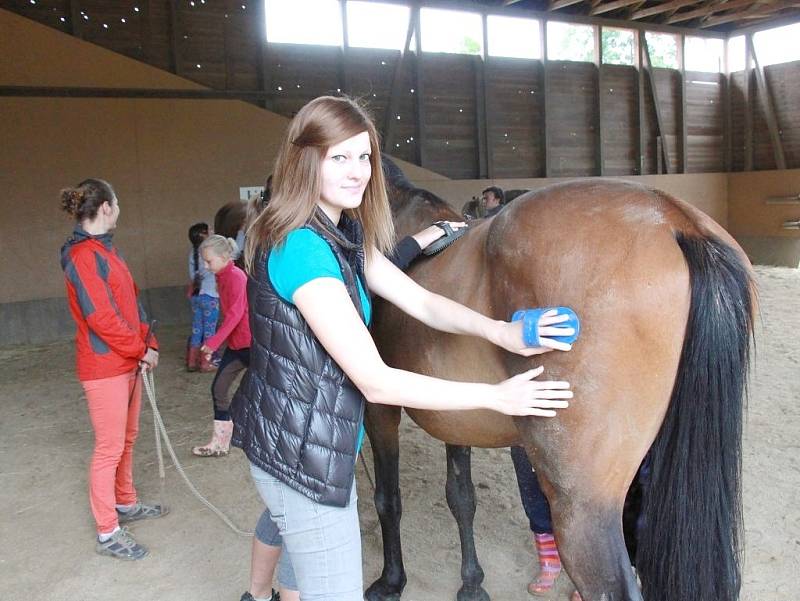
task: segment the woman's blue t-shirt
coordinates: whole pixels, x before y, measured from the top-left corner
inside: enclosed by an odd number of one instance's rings
[[[287,302],[293,304],[292,298],[297,289],[316,278],[329,277],[344,281],[337,259],[327,242],[313,230],[306,228],[300,228],[289,233],[283,245],[276,247],[269,255],[267,269],[271,283],[280,297]],[[362,281],[357,277],[357,284],[366,324],[371,322],[371,304]]]
[[[293,305],[292,297],[295,291],[308,282],[321,277],[330,277],[345,282],[339,264],[329,244],[313,230],[306,228],[300,228],[289,233],[283,245],[278,246],[270,252],[267,263],[267,272],[271,283],[277,293],[285,301]],[[365,323],[369,325],[371,318],[371,304],[363,282],[356,276],[358,290],[362,306],[364,310]],[[357,444],[357,452],[361,449],[365,432],[363,423],[360,428]]]

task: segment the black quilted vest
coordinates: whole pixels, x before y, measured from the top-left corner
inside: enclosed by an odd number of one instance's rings
[[[347,505],[353,483],[359,433],[364,415],[365,399],[316,338],[297,308],[281,299],[272,286],[267,273],[267,253],[263,253],[256,262],[247,286],[252,337],[250,364],[232,401],[231,410],[234,423],[233,445],[241,448],[253,464],[318,503],[342,507]],[[364,254],[360,225],[343,215],[338,229],[318,210],[316,218],[306,226],[319,234],[330,246],[340,266],[347,290],[360,314],[364,315],[355,279],[356,273],[363,276]]]

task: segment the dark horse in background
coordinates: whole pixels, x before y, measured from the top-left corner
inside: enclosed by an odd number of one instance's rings
[[[386,303],[377,305],[373,331],[384,359],[392,366],[455,380],[497,382],[539,363],[546,367],[542,378],[570,380],[576,398],[554,418],[511,418],[491,411],[445,412],[405,410],[420,427],[447,444],[446,499],[457,521],[461,540],[463,585],[457,596],[459,601],[488,600],[473,540],[475,496],[470,474],[470,447],[503,447],[519,443],[525,448],[549,500],[562,563],[585,601],[736,601],[740,591],[741,447],[743,403],[755,298],[748,258],[723,228],[697,209],[664,193],[622,181],[593,179],[555,185],[520,197],[493,218],[475,222],[465,236],[437,256],[416,263],[408,273],[419,283],[496,319],[508,319],[517,308],[565,305],[574,308],[583,321],[581,337],[569,353],[553,352],[526,360],[478,339],[435,332]],[[384,570],[366,592],[367,601],[398,600],[406,582],[400,541],[399,408],[369,404],[366,420],[375,460],[376,480],[375,502],[381,524],[384,546]],[[438,219],[460,218],[441,198],[413,186],[388,159],[384,166],[398,236],[414,233]],[[640,592],[624,542],[621,517],[625,495],[649,448],[649,477],[643,505],[636,563],[642,587]]]

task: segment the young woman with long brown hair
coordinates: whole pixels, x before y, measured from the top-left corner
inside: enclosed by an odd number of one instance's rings
[[[537,382],[540,369],[530,370],[495,385],[448,381],[391,368],[382,361],[368,330],[372,309],[369,293],[377,294],[431,327],[450,333],[479,336],[511,352],[528,356],[554,349],[569,350],[569,345],[544,338],[543,347],[525,347],[521,323],[495,321],[418,286],[383,256],[394,244],[394,232],[382,174],[378,137],[373,123],[361,107],[348,98],[319,97],[302,108],[291,123],[276,161],[271,202],[248,230],[245,259],[251,278],[248,291],[252,330],[251,363],[232,404],[234,427],[233,444],[243,449],[251,464],[251,473],[277,527],[296,574],[301,600],[362,600],[361,549],[354,481],[355,462],[364,435],[363,420],[365,401],[437,410],[491,409],[511,415],[551,416],[572,397],[568,382]],[[556,327],[562,318],[543,317],[539,324],[539,336],[569,335],[573,330]]]

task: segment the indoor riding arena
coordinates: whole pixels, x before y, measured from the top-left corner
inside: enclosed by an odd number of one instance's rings
[[[644,399],[654,380],[699,370],[701,380],[711,381],[729,348],[694,365],[680,345],[694,322],[660,325],[657,310],[689,304],[687,269],[676,246],[682,294],[654,298],[651,316],[632,325],[631,364],[615,363],[607,371],[631,376],[644,400],[621,413],[600,382],[575,380],[574,397],[556,416],[506,419],[520,439],[471,448],[471,485],[466,474],[451,466],[464,486],[447,489],[449,453],[423,422],[404,413],[399,425],[399,486],[405,587],[380,595],[372,585],[382,574],[386,541],[373,496],[383,481],[374,440],[366,439],[355,469],[367,601],[493,601],[572,600],[576,585],[586,601],[796,601],[800,573],[800,3],[782,0],[0,0],[0,599],[5,601],[236,601],[249,589],[252,533],[265,506],[252,481],[248,461],[240,447],[220,456],[196,456],[217,420],[210,389],[215,378],[213,355],[202,370],[187,370],[186,350],[192,350],[192,244],[186,233],[198,221],[213,227],[218,209],[229,203],[242,209],[260,197],[287,131],[287,124],[312,98],[327,95],[357,98],[374,119],[382,147],[419,194],[419,188],[439,197],[449,218],[469,223],[464,238],[411,266],[413,279],[428,269],[423,262],[466,266],[471,282],[485,282],[502,268],[484,256],[470,254],[469,238],[495,225],[520,221],[537,199],[552,199],[574,207],[569,190],[585,190],[583,214],[566,214],[549,249],[553,274],[566,273],[573,251],[594,247],[593,258],[562,283],[563,299],[544,300],[548,287],[531,288],[529,307],[570,304],[573,292],[614,282],[636,292],[675,276],[665,259],[650,262],[645,281],[618,271],[600,272],[612,258],[599,242],[626,236],[611,222],[599,189],[635,190],[651,198],[653,188],[687,203],[677,205],[683,221],[716,237],[747,270],[746,254],[757,292],[745,288],[752,328],[742,327],[741,373],[748,374],[741,415],[718,409],[717,418],[732,427],[736,439],[694,439],[708,448],[687,467],[702,480],[741,490],[742,524],[736,537],[723,539],[692,520],[713,496],[688,492],[674,484],[684,524],[633,516],[633,533],[655,528],[654,545],[694,528],[692,537],[649,559],[670,578],[683,571],[692,579],[721,546],[742,562],[735,590],[691,597],[638,593],[645,572],[622,570],[634,593],[599,593],[606,577],[597,558],[622,547],[621,520],[616,516],[608,529],[608,549],[603,538],[568,542],[565,508],[620,478],[611,460],[607,475],[585,473],[575,461],[563,470],[578,480],[568,495],[559,484],[541,485],[551,505],[565,568],[553,586],[532,597],[528,584],[536,580],[541,563],[519,492],[510,444],[522,444],[543,478],[552,466],[543,457],[552,432],[575,437],[562,457],[577,457],[582,444],[606,449],[617,423],[630,421],[630,436],[645,449],[665,435],[671,386],[651,409]],[[62,191],[92,177],[112,183],[119,209],[113,243],[138,286],[138,298],[149,319],[157,319],[158,364],[144,393],[134,454],[135,486],[142,501],[169,506],[164,518],[134,522],[128,528],[150,552],[141,561],[121,561],[98,553],[99,532],[90,506],[90,463],[96,439],[83,380],[76,374],[76,322],[70,307],[85,306],[60,252],[76,220],[62,211]],[[589,364],[602,358],[633,311],[648,315],[649,306],[631,305],[593,320],[595,306],[575,305],[582,330],[570,353]],[[523,368],[500,375],[486,347],[444,359],[459,367],[459,379],[495,385]],[[485,578],[462,585],[477,569],[468,560],[472,539],[462,544],[450,507],[475,494],[474,548]],[[660,338],[679,341],[671,365],[646,371],[632,367]],[[424,330],[412,344],[416,367],[406,369],[439,376],[434,364],[443,357]],[[434,283],[469,307],[472,285],[442,269]],[[656,255],[641,232],[621,266],[638,265]],[[597,422],[577,435],[571,413],[596,404]],[[658,506],[644,473],[656,478],[646,459],[635,481],[640,482],[645,506]],[[714,324],[728,314],[723,302],[699,310],[696,318]],[[548,372],[560,360],[558,351],[523,360]],[[547,221],[531,219],[530,243],[548,239]],[[472,307],[498,321],[512,319],[507,312],[479,302]],[[720,477],[710,458],[714,445],[732,468]],[[109,347],[89,322],[92,349]],[[725,518],[737,523],[736,497],[724,506]],[[106,279],[104,289],[120,320],[124,320]],[[701,393],[689,400],[694,407],[713,403]],[[590,523],[604,518],[593,513],[571,514]],[[379,508],[400,507],[379,493]],[[656,427],[637,427],[637,419],[657,419]],[[504,294],[475,284],[475,294]],[[472,445],[458,433],[448,443]]]

